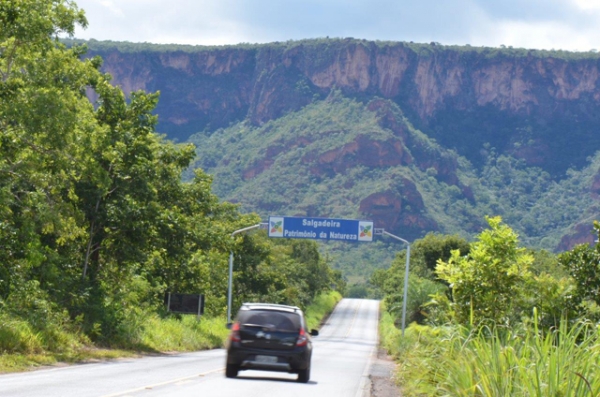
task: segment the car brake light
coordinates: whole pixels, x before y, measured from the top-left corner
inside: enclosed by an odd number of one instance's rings
[[[301,328],[299,334],[298,341],[297,339],[296,346],[297,346],[301,347],[307,345],[308,339],[308,338],[304,330],[304,328]]]
[[[231,329],[230,338],[231,341],[234,342],[240,342],[241,340],[239,330],[240,330],[240,326],[238,322],[234,323]]]

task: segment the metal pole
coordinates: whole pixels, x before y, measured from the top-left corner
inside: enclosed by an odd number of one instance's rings
[[[233,250],[230,251],[229,266],[228,292],[227,315],[227,323],[231,323],[231,317],[232,295],[232,289],[233,267]],[[230,234],[232,238],[237,234],[251,230],[260,227],[261,225],[265,225],[265,223],[261,223],[254,225],[234,231]]]
[[[198,321],[200,321],[200,313],[202,310],[202,294],[199,294],[198,297]]]
[[[402,324],[402,337],[404,337],[406,317],[407,296],[408,290],[409,269],[410,251],[410,244],[407,243],[407,247],[406,262],[405,270],[404,291],[403,301]]]
[[[228,287],[228,293],[227,314],[227,323],[231,323],[231,314],[232,288],[233,266],[233,251],[230,251],[229,266]]]
[[[403,299],[402,322],[402,336],[404,337],[405,332],[406,310],[408,290],[409,267],[410,261],[410,243],[406,240],[387,232],[388,231],[383,230],[382,233],[390,237],[394,238],[403,242],[407,245],[407,249],[405,271],[404,290]]]

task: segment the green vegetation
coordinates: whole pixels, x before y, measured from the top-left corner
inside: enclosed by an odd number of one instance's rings
[[[318,329],[323,321],[333,310],[342,297],[340,293],[336,291],[331,291],[331,292],[318,296],[311,305],[306,308],[305,318],[306,318],[308,329]]]
[[[414,325],[408,328],[404,339],[389,321],[382,325],[382,335],[387,335],[387,347],[398,359],[397,382],[401,384],[404,396],[543,396],[556,395],[581,396],[597,395],[600,390],[600,384],[595,374],[598,363],[599,334],[593,325],[586,323],[577,323],[568,328],[565,323],[558,329],[542,333],[532,325],[525,328],[503,333],[488,330],[474,331],[461,327],[430,327]]]
[[[557,257],[545,251],[528,250],[520,247],[516,233],[498,217],[487,218],[488,228],[480,233],[475,241],[467,245],[455,236],[430,235],[415,243],[415,275],[411,281],[407,314],[413,322],[406,328],[404,338],[398,326],[400,313],[395,307],[400,299],[394,287],[399,281],[394,279],[401,257],[396,260],[392,268],[374,273],[372,283],[384,289],[380,330],[382,346],[398,360],[397,380],[405,396],[538,396],[559,395],[580,396],[595,395],[600,392],[600,383],[595,375],[598,364],[599,334],[597,324],[599,317],[597,296],[599,243],[594,247],[581,245]],[[594,222],[596,233],[600,238],[600,223]],[[437,262],[433,273],[427,263]]]
[[[70,363],[112,359],[122,357],[131,357],[150,352],[164,352],[189,351],[219,348],[223,346],[229,331],[225,326],[226,317],[203,317],[199,319],[194,315],[185,315],[161,317],[155,313],[147,313],[127,319],[128,328],[120,331],[119,349],[113,348],[97,348],[86,336],[74,329],[56,327],[52,330],[36,330],[28,321],[9,317],[0,312],[0,349],[3,353],[0,357],[0,373],[18,371],[46,365],[54,365],[59,362]],[[317,295],[310,305],[305,308],[305,314],[309,328],[318,329],[324,319],[333,309],[342,296],[338,291],[328,291]]]
[[[83,59],[84,46],[66,47],[57,37],[73,34],[76,26],[88,24],[83,13],[73,3],[62,0],[25,0],[0,4],[0,247],[0,370],[13,370],[22,366],[112,356],[97,346],[138,351],[188,350],[221,346],[224,337],[229,253],[235,254],[234,311],[245,301],[256,300],[292,304],[307,308],[319,295],[345,291],[345,281],[318,252],[316,242],[270,241],[262,231],[231,237],[231,232],[259,222],[257,214],[242,214],[237,206],[220,200],[212,191],[212,178],[198,169],[184,183],[182,175],[194,159],[194,146],[174,144],[155,133],[157,117],[153,114],[159,95],[134,91],[127,99],[121,89],[110,84],[110,76],[100,72],[101,58]],[[201,321],[164,312],[163,299],[165,292],[206,294],[206,315]],[[88,92],[94,92],[95,104],[88,99]]]
[[[600,54],[594,50],[577,52],[562,50],[543,50],[507,47],[503,45],[499,47],[493,47],[462,45],[444,45],[435,42],[425,43],[387,41],[372,41],[355,38],[335,38],[324,37],[311,39],[289,40],[282,42],[274,42],[265,44],[245,43],[218,46],[170,44],[139,43],[112,41],[100,41],[93,39],[87,41],[70,38],[60,40],[68,46],[87,44],[92,51],[102,51],[117,50],[124,53],[149,52],[172,52],[177,51],[193,53],[218,49],[234,49],[257,50],[268,48],[288,51],[300,47],[322,49],[343,44],[349,44],[362,45],[367,47],[374,44],[380,47],[400,47],[408,49],[419,55],[442,55],[449,52],[457,52],[464,55],[475,54],[482,54],[489,58],[498,57],[521,57],[552,58],[565,60],[582,59],[590,59],[595,60],[600,58]]]

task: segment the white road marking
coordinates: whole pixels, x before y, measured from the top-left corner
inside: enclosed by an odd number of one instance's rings
[[[148,385],[115,393],[102,396],[100,397],[127,397],[127,394],[141,391],[170,384],[182,384],[179,382],[189,381],[196,378],[205,376],[210,374],[224,371],[224,368],[221,368],[214,370],[187,377],[179,378],[166,381],[150,385]]]

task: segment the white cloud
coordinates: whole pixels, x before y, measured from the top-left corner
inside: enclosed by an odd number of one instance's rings
[[[563,49],[573,51],[588,51],[592,49],[597,49],[600,45],[594,38],[600,37],[600,26],[593,31],[586,29],[577,30],[573,27],[563,23],[557,22],[535,22],[535,23],[520,21],[500,21],[493,24],[484,37],[475,37],[472,44],[477,45],[484,45],[497,47],[501,45],[532,49]]]
[[[573,3],[582,10],[600,10],[600,0],[572,0]]]
[[[577,50],[587,51],[592,48],[600,48],[600,0],[452,0],[325,0],[80,0],[76,0],[79,6],[85,10],[90,25],[86,31],[77,30],[77,37],[89,39],[141,42],[214,45],[235,44],[242,42],[262,43],[320,37],[350,37],[380,40],[425,42],[435,41],[445,44],[465,44],[491,46],[507,45],[513,47]]]
[[[101,5],[109,10],[115,15],[119,17],[123,17],[125,16],[121,8],[117,7],[112,1],[108,0],[100,0],[99,3]]]

